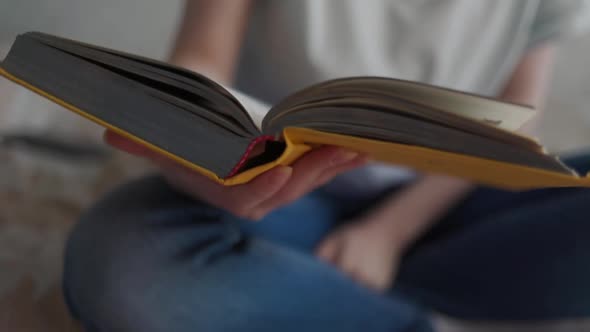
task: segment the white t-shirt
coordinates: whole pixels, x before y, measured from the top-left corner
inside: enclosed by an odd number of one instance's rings
[[[492,1],[448,0],[257,0],[250,21],[238,69],[236,88],[272,104],[295,91],[317,82],[340,77],[370,75],[408,79],[491,96],[498,95],[525,50],[545,41],[562,37],[580,31],[590,25],[588,0],[496,0]],[[340,176],[330,186],[335,192],[357,195],[369,195],[395,183],[409,179],[412,173],[408,170],[381,165],[372,165]]]

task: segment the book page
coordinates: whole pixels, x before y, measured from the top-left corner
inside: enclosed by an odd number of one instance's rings
[[[487,97],[476,95],[455,90],[421,83],[401,80],[384,79],[374,79],[371,83],[371,79],[366,79],[363,86],[363,80],[357,80],[360,87],[367,86],[371,84],[382,85],[381,90],[415,103],[420,104],[428,105],[448,113],[482,122],[507,131],[515,132],[536,115],[535,110],[527,106],[509,103]]]
[[[438,116],[442,112],[447,113],[445,122],[454,123],[453,117],[475,120],[506,131],[515,132],[531,119],[536,113],[534,109],[521,105],[509,103],[487,97],[427,84],[397,79],[378,77],[351,77],[324,82],[303,90],[282,102],[275,108],[277,111],[285,109],[313,100],[325,100],[327,92],[336,100],[338,94],[343,97],[361,97],[385,100],[389,98],[408,101],[417,105],[426,106],[418,114],[429,118],[433,113]]]
[[[235,89],[224,86],[224,88],[230,92],[244,107],[248,113],[259,130],[261,130],[262,126],[262,122],[264,118],[271,108],[271,106],[253,97],[247,95]]]

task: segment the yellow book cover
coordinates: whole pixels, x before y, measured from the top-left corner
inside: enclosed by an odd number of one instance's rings
[[[0,66],[0,75],[63,106],[117,133],[144,145],[225,185],[243,184],[277,165],[290,165],[309,150],[322,145],[334,145],[364,153],[376,161],[410,167],[422,172],[445,174],[469,179],[482,184],[516,190],[549,187],[590,186],[590,177],[581,177],[550,155],[535,141],[514,132],[534,115],[533,111],[523,106],[503,103],[487,98],[407,81],[368,77],[343,79],[322,83],[294,94],[268,111],[264,118],[256,117],[228,90],[201,75],[149,59],[40,33],[28,33],[18,37],[7,57]]]

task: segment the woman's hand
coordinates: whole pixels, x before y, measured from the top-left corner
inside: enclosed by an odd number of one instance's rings
[[[106,131],[104,137],[107,143],[123,151],[149,159],[161,168],[163,174],[170,184],[197,199],[226,210],[240,217],[255,220],[259,220],[272,211],[297,199],[318,187],[328,182],[337,175],[360,166],[366,163],[366,158],[354,152],[334,147],[324,147],[311,151],[299,159],[292,167],[279,166],[260,175],[248,183],[229,187],[221,185],[196,172],[173,161],[162,155],[111,131]]]
[[[389,231],[382,228],[383,224],[374,222],[370,219],[362,219],[343,225],[325,238],[318,247],[316,253],[319,258],[335,266],[361,284],[378,291],[385,291],[392,286],[401,254],[401,247]]]

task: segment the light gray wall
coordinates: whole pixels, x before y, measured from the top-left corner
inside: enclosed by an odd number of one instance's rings
[[[554,76],[545,111],[545,117],[541,127],[543,140],[552,151],[573,151],[590,148],[590,33],[585,36],[568,41],[562,45],[562,49],[558,55]]]
[[[162,58],[166,56],[168,48],[171,42],[171,37],[176,29],[177,19],[181,9],[182,0],[0,0],[0,43],[5,44],[11,42],[17,34],[31,30],[39,30],[50,33],[61,35],[127,51],[144,54],[149,57]]]

